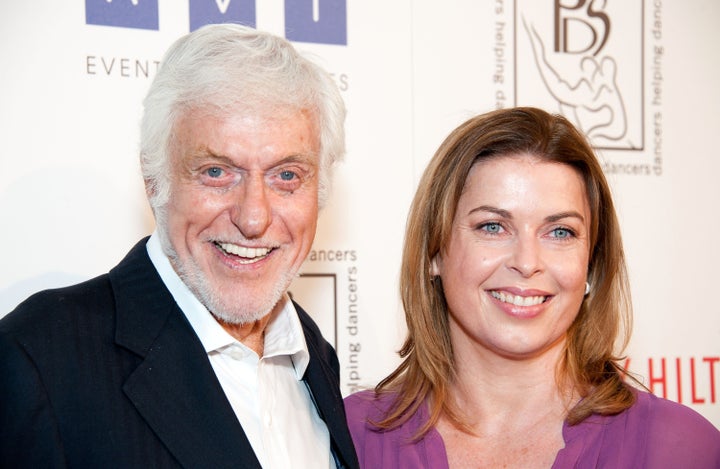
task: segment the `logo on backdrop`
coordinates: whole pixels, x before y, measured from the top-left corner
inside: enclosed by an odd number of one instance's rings
[[[338,342],[338,310],[338,287],[337,274],[332,272],[323,273],[302,273],[294,279],[289,290],[290,297],[299,304],[310,314],[319,327],[324,338],[337,350]]]
[[[361,298],[359,269],[357,265],[358,255],[355,250],[312,249],[303,267],[303,272],[293,280],[289,290],[290,296],[308,312],[318,325],[324,338],[334,346],[341,364],[341,386],[344,393],[356,392],[365,378],[360,369],[363,362],[362,325],[359,303]]]
[[[347,0],[285,0],[285,37],[291,41],[325,44],[347,45]],[[153,30],[159,30],[159,19],[158,0],[85,0],[86,16],[86,24]],[[230,22],[256,27],[256,0],[189,0],[189,26],[191,31],[207,24]]]
[[[102,25],[109,26],[155,30],[159,30],[159,19],[158,0],[85,0],[86,16],[86,24]]]
[[[557,109],[587,135],[596,148],[620,150],[644,150],[643,71],[643,1],[595,0],[556,0],[541,2],[534,0],[517,0],[515,13],[518,62],[516,73],[516,101],[520,104],[536,105],[548,109]]]
[[[624,368],[634,373],[652,393],[661,397],[673,400],[682,404],[701,405],[717,405],[720,401],[717,391],[720,387],[720,356],[712,354],[701,356],[679,357],[658,356],[641,357],[636,360],[627,358],[624,364]]]

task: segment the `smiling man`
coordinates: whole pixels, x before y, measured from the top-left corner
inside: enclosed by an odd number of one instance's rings
[[[339,385],[337,356],[306,312],[285,293],[312,246],[319,209],[327,196],[331,167],[344,154],[344,105],[331,76],[297,53],[286,40],[237,25],[211,25],[180,38],[169,50],[145,100],[141,134],[141,164],[149,200],[157,221],[155,234],[139,242],[119,265],[106,274],[77,286],[37,293],[0,321],[0,417],[0,461],[13,467],[225,467],[306,468],[357,467],[357,460],[346,425]]]

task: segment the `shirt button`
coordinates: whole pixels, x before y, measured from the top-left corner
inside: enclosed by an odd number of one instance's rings
[[[229,353],[230,357],[235,360],[240,361],[244,359],[245,355],[244,351],[239,347],[234,345],[230,347]]]

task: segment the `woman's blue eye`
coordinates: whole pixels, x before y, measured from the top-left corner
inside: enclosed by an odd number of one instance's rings
[[[211,177],[212,178],[217,178],[223,175],[223,170],[220,168],[216,167],[212,167],[207,170],[207,175]]]
[[[569,230],[565,228],[557,228],[552,231],[554,237],[559,238],[566,238],[572,236],[573,233]]]
[[[483,225],[482,225],[481,229],[482,229],[490,233],[499,233],[501,229],[501,225],[498,223],[488,223]]]

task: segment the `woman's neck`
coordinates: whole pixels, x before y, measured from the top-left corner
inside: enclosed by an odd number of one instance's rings
[[[579,398],[570,385],[561,388],[558,379],[558,365],[562,358],[565,344],[561,343],[535,357],[520,359],[503,357],[479,347],[469,350],[459,349],[454,358],[456,371],[454,379],[450,384],[450,397],[469,425],[481,427],[489,431],[496,427],[501,428],[514,425],[521,422],[530,422],[541,416],[551,415],[562,421],[567,412]]]
[[[558,350],[527,359],[517,360],[479,353],[469,354],[460,353],[455,356],[455,376],[449,387],[449,398],[463,425],[459,427],[444,414],[437,423],[437,429],[443,439],[450,468],[464,467],[551,468],[559,450],[565,446],[562,431],[567,412],[577,401],[577,395],[570,389],[561,388],[558,384],[556,372],[562,351],[562,345]],[[479,453],[484,456],[479,460]]]

